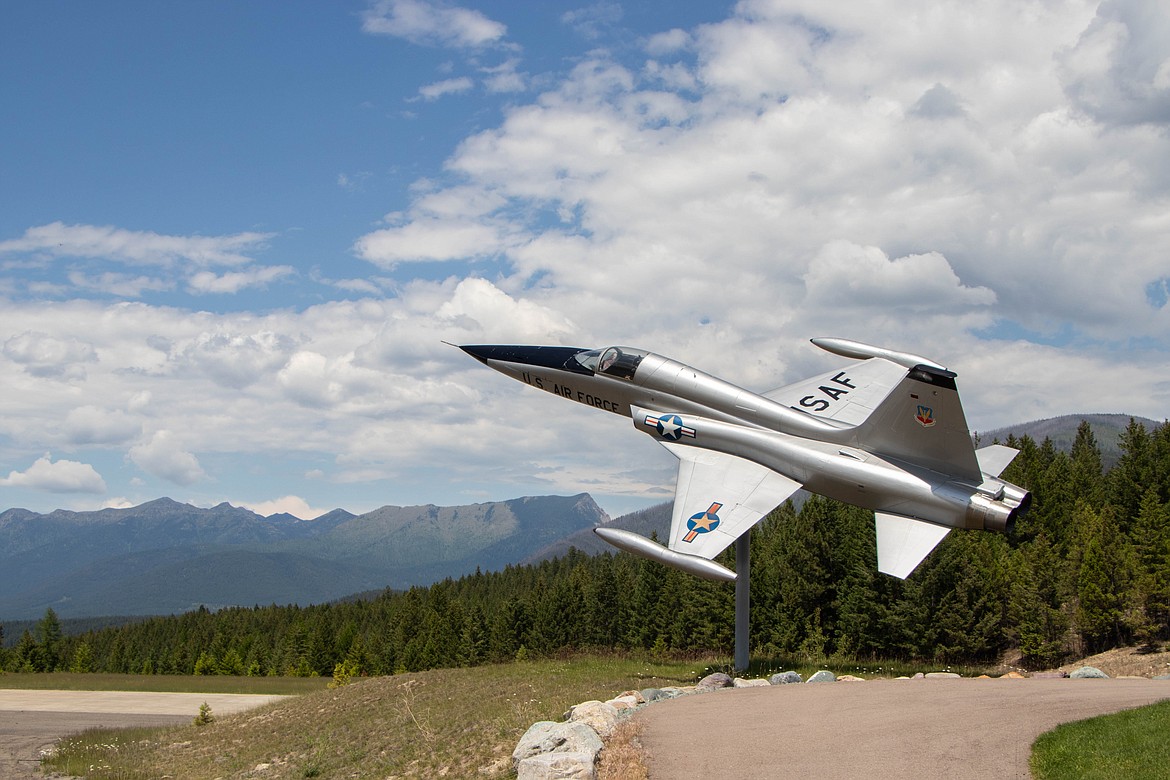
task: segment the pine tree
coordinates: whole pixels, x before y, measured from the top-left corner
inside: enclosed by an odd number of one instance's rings
[[[50,607],[46,611],[42,619],[36,625],[36,636],[40,651],[40,658],[37,670],[49,672],[56,670],[61,661],[59,654],[63,635],[59,620],[54,610]]]
[[[1132,561],[1119,530],[1112,508],[1106,507],[1098,513],[1083,505],[1078,510],[1076,521],[1080,538],[1077,589],[1078,603],[1076,613],[1077,627],[1089,651],[1095,653],[1123,643],[1128,638],[1125,622],[1131,597]]]

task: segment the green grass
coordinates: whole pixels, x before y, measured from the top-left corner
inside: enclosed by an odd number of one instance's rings
[[[232,693],[245,694],[297,695],[324,689],[329,680],[325,678],[146,675],[100,674],[54,673],[16,673],[0,674],[0,688],[35,690],[75,690],[153,692]]]
[[[1036,739],[1030,761],[1031,772],[1039,780],[1161,780],[1170,775],[1170,701],[1164,701],[1157,704],[1062,725]]]

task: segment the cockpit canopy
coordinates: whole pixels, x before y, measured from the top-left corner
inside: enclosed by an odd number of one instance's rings
[[[612,347],[586,351],[575,355],[570,359],[593,373],[599,373],[627,380],[632,380],[640,363],[648,353],[642,350],[626,347]]]

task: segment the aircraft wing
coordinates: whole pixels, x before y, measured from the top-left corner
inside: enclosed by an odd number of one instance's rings
[[[710,560],[727,547],[765,515],[803,486],[799,483],[751,461],[719,452],[660,441],[669,450],[680,459],[669,542],[670,550],[700,557]]]
[[[765,397],[823,419],[829,419],[852,426],[862,424],[907,374],[908,368],[882,358],[874,357],[861,362],[764,393]]]

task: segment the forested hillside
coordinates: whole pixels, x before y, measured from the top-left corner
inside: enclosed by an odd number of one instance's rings
[[[872,514],[814,496],[797,513],[789,503],[775,510],[752,535],[752,638],[754,654],[932,659],[941,662],[988,662],[1015,646],[1032,666],[1053,665],[1069,654],[1089,653],[1132,642],[1159,645],[1170,639],[1170,424],[1147,428],[1132,422],[1120,437],[1118,465],[1106,472],[1091,428],[1083,423],[1069,454],[1047,441],[1007,440],[1022,451],[1004,477],[1033,491],[1034,505],[1010,537],[975,531],[955,531],[905,582],[877,573]],[[66,669],[146,673],[331,674],[339,663],[355,673],[379,674],[541,655],[573,648],[623,648],[656,652],[713,650],[730,653],[733,639],[733,585],[709,582],[626,554],[588,556],[575,550],[560,559],[450,580],[366,600],[301,608],[276,606],[196,612],[65,638],[51,612],[2,659],[7,669]]]

